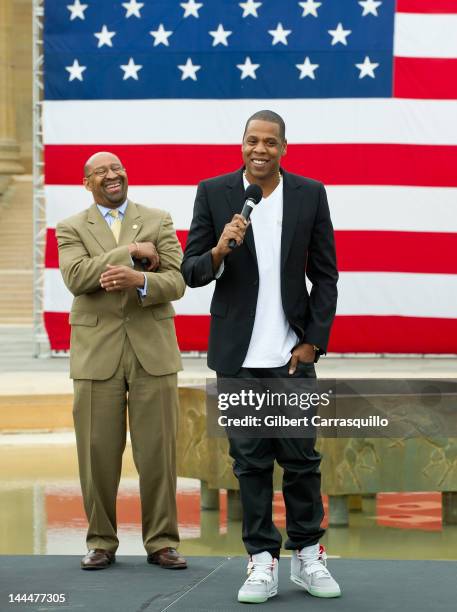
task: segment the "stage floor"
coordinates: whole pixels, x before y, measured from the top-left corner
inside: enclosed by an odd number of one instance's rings
[[[83,571],[79,569],[80,557],[76,556],[0,556],[0,608],[2,612],[17,610],[39,611],[68,610],[95,612],[152,612],[170,610],[174,612],[207,612],[260,609],[257,605],[239,604],[236,599],[237,591],[245,574],[246,559],[241,557],[188,557],[189,570],[171,571],[146,564],[145,557],[131,556],[119,557],[115,565],[103,571]],[[439,561],[361,560],[331,560],[329,566],[342,588],[342,598],[329,600],[313,598],[289,581],[290,558],[281,558],[279,594],[264,605],[269,610],[290,610],[364,612],[412,611],[417,612],[450,612],[456,609],[457,593],[455,577],[457,568],[457,562]],[[66,597],[66,603],[9,603],[9,593],[63,593]]]

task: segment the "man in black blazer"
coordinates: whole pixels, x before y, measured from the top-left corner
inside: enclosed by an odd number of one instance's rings
[[[272,111],[259,111],[248,119],[241,148],[245,167],[235,172],[203,181],[199,184],[182,267],[183,276],[190,287],[199,287],[216,280],[211,307],[211,322],[207,364],[217,372],[218,377],[243,378],[315,378],[314,362],[326,351],[337,302],[337,273],[333,231],[324,186],[319,182],[289,173],[280,168],[280,159],[286,152],[285,124],[281,117]],[[281,535],[272,521],[273,467],[275,458],[284,469],[283,491],[287,515],[287,549],[292,550],[291,580],[317,597],[337,597],[341,590],[325,566],[326,553],[318,541],[324,532],[320,526],[323,516],[320,488],[320,456],[314,448],[314,438],[242,438],[229,436],[230,453],[234,460],[234,472],[239,481],[243,513],[243,540],[250,557],[247,579],[238,593],[238,601],[260,603],[276,594]],[[264,199],[254,208],[249,224],[240,214],[246,187],[253,183],[261,185]],[[232,238],[238,246],[233,250],[228,246]],[[306,276],[311,281],[312,289],[308,294]]]

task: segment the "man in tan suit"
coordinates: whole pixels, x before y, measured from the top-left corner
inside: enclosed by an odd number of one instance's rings
[[[97,153],[89,159],[84,168],[84,186],[93,193],[94,205],[57,225],[60,268],[66,285],[74,296],[70,317],[71,330],[70,375],[74,380],[74,418],[81,484],[85,509],[89,524],[87,536],[88,553],[81,562],[82,569],[102,569],[114,562],[117,546],[116,499],[126,438],[127,409],[134,461],[139,474],[142,515],[143,540],[149,562],[173,569],[186,568],[186,560],[176,551],[179,541],[177,525],[175,448],[178,412],[177,373],[182,367],[176,337],[172,301],[182,297],[186,286],[180,272],[182,253],[169,213],[142,206],[127,199],[128,179],[120,159],[110,153]]]

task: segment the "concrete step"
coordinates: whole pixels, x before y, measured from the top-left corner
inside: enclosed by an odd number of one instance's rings
[[[33,261],[33,185],[31,176],[16,176],[13,180],[2,199],[0,211],[0,324],[31,324],[33,317],[33,275],[32,271]]]
[[[24,234],[29,237],[32,235],[32,228],[28,228],[24,227],[23,231],[17,232],[12,230],[11,227],[8,229],[8,233],[2,232],[1,223],[0,221],[0,231],[3,235],[4,241],[1,246],[3,249],[5,244],[9,246],[15,243],[19,240],[22,245],[24,242]],[[30,242],[30,248],[32,245]]]
[[[17,269],[20,264],[24,270],[32,270],[33,263],[32,262],[33,254],[32,250],[29,251],[25,249],[21,251],[20,257],[16,254],[0,249],[0,270],[6,270]],[[16,249],[16,244],[10,248],[12,249]]]
[[[9,229],[9,233],[20,236],[26,231],[32,232],[33,227],[33,221],[25,217],[25,213],[16,217],[8,211],[8,215],[3,215],[2,219],[0,219],[0,226],[8,221]]]
[[[33,321],[31,313],[32,311],[31,307],[28,311],[24,311],[23,313],[19,312],[15,315],[4,315],[0,318],[1,324],[17,325],[32,324]],[[9,353],[8,360],[15,356],[19,357],[19,353],[14,355]]]
[[[2,282],[2,275],[0,270],[0,284],[1,290],[0,295],[0,299],[4,299],[13,298],[19,294],[28,294],[32,295],[33,288],[32,287],[32,278],[28,281],[23,281],[22,283],[8,282]],[[12,294],[14,291],[14,295]]]
[[[0,296],[0,303],[11,303],[20,306],[19,297],[22,300],[29,297],[31,301],[33,293],[31,289],[29,290],[25,290],[16,289],[10,293],[2,287],[2,293]]]
[[[0,296],[0,305],[6,305],[14,307],[15,311],[23,310],[23,306],[25,302],[27,304],[27,308],[31,307],[33,295],[31,291],[29,292],[16,292],[13,298],[12,296],[8,297]],[[9,314],[15,315],[14,311]],[[7,312],[3,314],[8,314]]]
[[[23,287],[29,286],[32,287],[33,282],[33,274],[32,270],[18,270],[13,268],[8,270],[0,270],[0,280],[2,288],[6,286]]]
[[[72,395],[66,393],[65,395],[49,393],[41,395],[17,395],[9,396],[0,395],[0,431],[35,430],[41,430],[68,429],[72,427]]]
[[[19,304],[20,299],[16,304],[4,303],[0,302],[0,323],[5,324],[10,322],[2,319],[4,318],[14,318],[19,316],[22,318],[32,316],[33,305],[31,300],[25,303]],[[14,312],[10,311],[15,305]]]
[[[25,283],[32,282],[33,275],[31,270],[18,269],[17,266],[15,268],[6,270],[0,270],[0,276],[2,283],[15,284],[21,286]]]
[[[15,270],[4,271],[0,270],[0,324],[24,324],[31,323],[33,318],[33,276],[31,271]]]

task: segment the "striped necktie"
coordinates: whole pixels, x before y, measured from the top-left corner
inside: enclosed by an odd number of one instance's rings
[[[117,244],[118,242],[119,244],[119,240],[121,229],[121,223],[122,225],[121,219],[119,215],[119,211],[116,209],[112,209],[114,210],[110,210],[108,214],[113,218],[113,222],[110,226],[110,228],[115,238]]]

